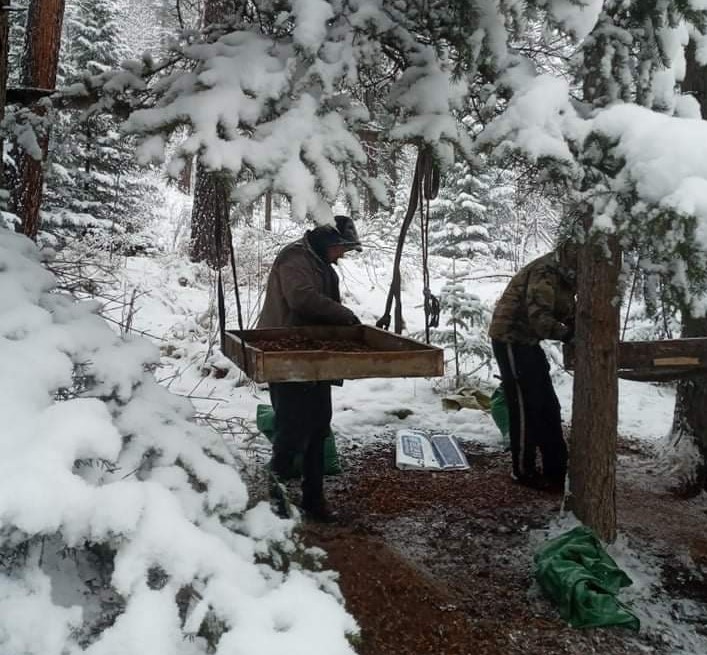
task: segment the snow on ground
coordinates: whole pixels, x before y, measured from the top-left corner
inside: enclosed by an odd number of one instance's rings
[[[651,443],[658,442],[667,436],[671,428],[675,396],[674,388],[664,385],[659,385],[623,380],[619,381],[619,435],[636,438]],[[570,422],[572,408],[572,392],[573,376],[567,372],[558,370],[554,375],[555,388],[562,407],[563,419]]]
[[[216,326],[208,320],[209,305],[213,302],[208,274],[204,268],[186,263],[175,255],[166,255],[160,258],[129,258],[123,271],[128,288],[138,288],[133,328],[137,332],[163,338],[163,364],[158,375],[171,391],[190,396],[200,410],[212,412],[220,418],[235,417],[254,420],[257,403],[269,403],[268,391],[250,384],[238,386],[243,377],[233,368],[224,379],[203,376],[202,371],[206,358],[208,328],[215,334]],[[464,409],[458,412],[444,412],[439,395],[435,390],[439,381],[422,379],[369,379],[344,382],[343,388],[334,388],[334,427],[342,440],[364,443],[389,436],[400,427],[412,427],[451,432],[463,439],[475,439],[496,448],[501,445],[500,435],[489,415],[480,411]],[[390,274],[384,263],[371,272],[369,262],[357,261],[354,255],[340,267],[343,299],[367,323],[373,324],[382,313]],[[409,333],[423,328],[421,298],[416,294],[417,278],[408,277],[404,283],[404,304]],[[232,290],[225,293],[229,309],[229,325],[236,327]],[[413,414],[403,419],[396,417],[400,410],[412,410]]]
[[[129,258],[123,272],[127,287],[138,289],[133,330],[164,338],[162,369],[158,375],[172,391],[190,396],[200,410],[211,412],[220,418],[235,417],[254,421],[257,403],[269,403],[267,390],[251,384],[239,386],[243,377],[233,367],[225,378],[204,377],[202,371],[206,358],[208,332],[216,334],[213,314],[209,316],[210,302],[213,308],[212,278],[204,267],[187,263],[183,258],[170,254],[157,258]],[[452,433],[462,439],[471,439],[491,447],[501,447],[502,443],[495,425],[487,413],[469,409],[449,412],[442,409],[438,380],[416,379],[366,379],[346,382],[342,388],[333,388],[334,427],[341,442],[362,444],[382,438],[387,439],[400,427],[415,427]],[[620,381],[619,429],[622,434],[653,442],[665,437],[671,425],[674,393],[670,387],[625,381]],[[373,324],[382,315],[390,277],[389,257],[376,258],[350,254],[339,268],[344,303],[352,307],[365,323]],[[409,334],[422,330],[424,323],[421,301],[419,270],[415,270],[413,261],[404,276],[403,289],[404,313]],[[561,353],[556,344],[546,344],[565,421],[571,417],[572,376],[561,369]],[[492,307],[509,277],[481,279],[470,283],[470,290]],[[230,326],[236,326],[232,289],[226,292]],[[484,382],[495,385],[494,373],[483,368],[478,374]],[[433,291],[439,291],[443,283],[441,277],[433,275]],[[478,277],[499,273],[508,276],[512,271],[480,271]],[[412,414],[402,419],[397,416],[400,410],[412,410]],[[254,290],[245,287],[240,292],[254,297]],[[267,273],[267,257],[260,275],[264,280]]]
[[[247,382],[237,369],[223,360],[212,342],[217,331],[213,321],[213,278],[204,267],[193,265],[172,253],[159,258],[130,258],[123,272],[127,289],[138,288],[133,328],[155,336],[164,356],[157,376],[170,391],[189,397],[198,409],[211,419],[237,420],[242,429],[233,431],[227,441],[231,451],[257,455],[254,465],[259,466],[268,458],[269,445],[262,436],[255,437],[255,408],[260,403],[270,403],[265,387]],[[422,379],[371,379],[345,382],[343,388],[334,388],[334,427],[340,449],[390,440],[398,428],[413,427],[449,432],[496,450],[503,447],[500,435],[487,412],[467,409],[449,412],[442,409],[439,381]],[[659,561],[641,546],[630,547],[624,539],[611,551],[637,582],[624,597],[632,602],[645,625],[656,634],[665,629],[671,642],[695,654],[694,631],[682,631],[671,618],[661,588]],[[653,444],[669,434],[675,394],[670,386],[620,381],[619,427],[621,434]],[[340,267],[343,298],[366,323],[373,324],[382,312],[389,283],[391,257],[365,253],[348,257]],[[414,257],[406,262],[403,277],[403,295],[408,331],[414,333],[423,327],[419,266]],[[478,270],[469,288],[491,307],[501,293],[512,271]],[[546,344],[557,391],[566,421],[571,417],[572,375],[561,368],[561,352],[557,344]],[[253,304],[258,293],[251,287],[253,278],[262,282],[277,248],[270,248],[263,258],[256,275],[251,270],[241,290]],[[439,274],[445,263],[437,261],[433,274],[433,292],[439,291],[444,281]],[[232,289],[226,291],[230,325],[236,326]],[[207,362],[227,369],[223,378],[203,374],[209,370]],[[486,382],[495,383],[492,371],[481,370]],[[283,243],[299,233],[289,225]]]
[[[665,646],[665,651],[677,655],[703,655],[707,650],[707,636],[694,626],[702,624],[704,617],[704,604],[685,598],[678,598],[665,590],[662,577],[666,556],[664,544],[632,540],[625,534],[619,534],[617,540],[605,549],[622,570],[628,574],[633,584],[619,591],[618,598],[639,618],[642,632]],[[580,525],[572,514],[563,512],[552,520],[548,528],[531,532],[531,539],[539,549],[547,539],[554,538]],[[679,550],[670,554],[682,560],[687,570],[694,571],[698,579],[701,575],[686,550],[681,555]],[[643,645],[636,643],[636,652],[648,652]],[[534,590],[539,593],[539,586]]]
[[[700,623],[704,608],[701,604],[689,599],[675,599],[662,591],[661,573],[663,565],[661,557],[647,549],[638,551],[624,536],[620,536],[615,544],[608,548],[609,553],[623,570],[627,572],[633,584],[621,592],[620,599],[629,606],[639,618],[643,632],[648,631],[667,646],[670,652],[697,655],[707,652],[707,637],[695,629],[695,625]]]

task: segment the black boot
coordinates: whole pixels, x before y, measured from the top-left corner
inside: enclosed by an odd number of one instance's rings
[[[332,511],[325,499],[323,497],[313,502],[311,501],[307,502],[303,501],[301,508],[305,519],[314,522],[328,524],[337,523],[338,517],[336,513]]]
[[[524,475],[518,475],[514,473],[511,476],[514,482],[529,488],[541,491],[545,491],[551,493],[559,493],[564,490],[564,485],[563,481],[551,479],[534,471],[533,473]]]

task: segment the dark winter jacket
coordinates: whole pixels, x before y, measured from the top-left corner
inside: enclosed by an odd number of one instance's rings
[[[508,285],[497,304],[493,316],[489,332],[492,339],[504,342],[533,345],[544,339],[566,340],[573,333],[576,285],[573,268],[561,264],[556,252],[552,252],[531,262],[518,272]]]
[[[258,324],[258,328],[318,325],[351,325],[358,324],[359,320],[352,311],[341,304],[338,277],[332,265],[316,254],[310,242],[308,232],[303,238],[284,247],[276,258],[268,278],[264,303]]]

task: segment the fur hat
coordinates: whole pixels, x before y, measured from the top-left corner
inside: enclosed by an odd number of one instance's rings
[[[329,225],[319,226],[313,229],[310,234],[314,243],[320,248],[326,248],[332,246],[343,246],[347,249],[352,250],[362,251],[362,247],[353,221],[349,216],[340,215],[335,217],[335,226]]]

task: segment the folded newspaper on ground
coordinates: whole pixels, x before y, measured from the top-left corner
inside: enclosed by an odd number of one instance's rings
[[[424,431],[404,429],[397,432],[396,439],[396,467],[402,470],[465,470],[469,468],[468,462],[455,437],[447,434],[435,434],[427,435]]]

